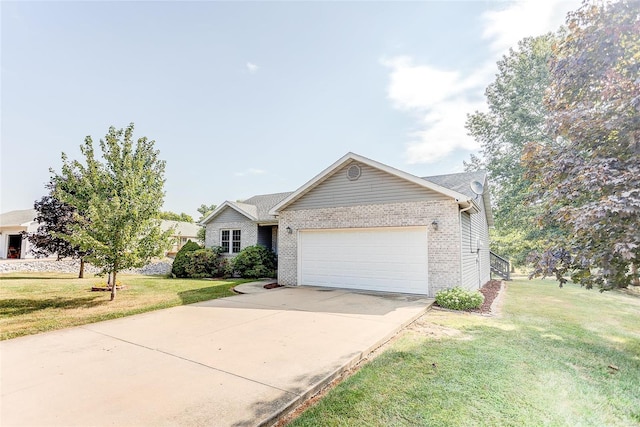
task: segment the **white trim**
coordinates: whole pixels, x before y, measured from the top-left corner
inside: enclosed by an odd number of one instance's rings
[[[465,195],[438,185],[424,179],[394,168],[351,152],[349,152],[295,191],[275,206],[269,212],[270,215],[278,215],[279,211],[285,208],[311,190],[345,163],[353,160],[381,170],[390,174],[406,180],[420,186],[450,197],[461,203],[468,203],[472,201]]]
[[[223,228],[219,230],[220,234],[220,247],[223,247],[222,243],[223,243],[222,235],[224,231],[229,231],[229,238],[228,242],[229,250],[222,253],[229,254],[236,254],[242,252],[242,230],[238,228]],[[240,249],[236,252],[233,251],[233,243],[236,242],[233,237],[236,230],[240,233],[240,240],[236,240],[240,244]]]

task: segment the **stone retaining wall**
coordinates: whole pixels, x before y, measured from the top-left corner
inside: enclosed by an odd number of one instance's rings
[[[0,273],[19,272],[46,272],[69,273],[79,273],[80,262],[77,260],[62,260],[58,261],[49,259],[34,260],[5,260],[0,262]],[[137,269],[124,270],[118,273],[132,274],[155,275],[161,275],[168,274],[171,270],[173,260],[169,258],[154,261],[144,267]],[[85,273],[90,274],[98,273],[99,269],[85,262]]]

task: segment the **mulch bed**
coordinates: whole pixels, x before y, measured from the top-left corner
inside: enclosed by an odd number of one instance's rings
[[[263,286],[265,287],[263,288],[268,289],[272,289],[280,287],[282,287],[284,286],[277,283],[270,283]]]
[[[484,297],[484,301],[481,307],[470,311],[475,312],[486,314],[491,312],[491,306],[493,302],[498,295],[501,288],[501,280],[491,280],[485,284],[479,291]]]

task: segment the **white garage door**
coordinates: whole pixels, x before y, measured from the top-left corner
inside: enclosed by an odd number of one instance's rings
[[[299,231],[298,258],[299,284],[310,285],[404,293],[428,294],[427,261],[427,227],[403,227],[394,228],[337,229],[329,230],[303,230]]]

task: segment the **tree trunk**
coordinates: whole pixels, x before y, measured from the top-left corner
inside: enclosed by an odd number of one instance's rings
[[[111,286],[112,288],[111,292],[111,296],[110,300],[112,301],[115,299],[116,295],[116,287],[117,289],[116,280],[116,271],[114,270],[112,274],[113,274],[112,282]]]
[[[80,268],[78,278],[81,279],[84,277],[84,267],[85,267],[84,263],[84,259],[82,258],[80,258]]]
[[[635,286],[640,286],[640,278],[638,275],[638,267],[634,264],[631,265],[632,273],[635,277],[633,278],[632,283]]]

